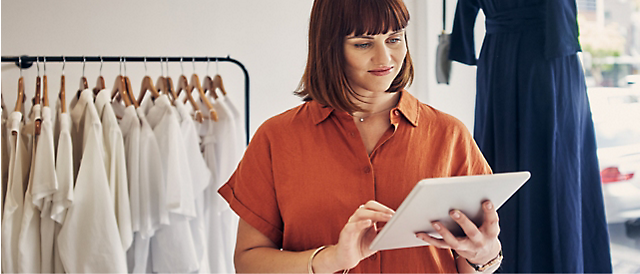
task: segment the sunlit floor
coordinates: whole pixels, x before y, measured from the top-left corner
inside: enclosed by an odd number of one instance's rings
[[[615,273],[640,273],[640,238],[633,239],[626,236],[624,223],[619,224],[610,224],[609,229],[611,244],[611,248],[613,271]]]

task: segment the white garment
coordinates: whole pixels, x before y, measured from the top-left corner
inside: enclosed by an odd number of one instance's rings
[[[240,155],[240,160],[244,154],[245,149],[247,144],[247,140],[245,126],[242,116],[238,109],[235,105],[229,98],[225,96],[225,101],[227,106],[230,110],[233,116],[235,124],[238,140],[236,147],[238,150],[238,155]]]
[[[110,102],[110,92],[106,90],[102,90],[97,95],[95,101],[95,106],[100,117],[103,129],[105,152],[105,168],[109,182],[109,186],[112,196],[112,200],[115,207],[115,212],[123,249],[125,252],[130,247],[133,240],[133,236],[130,201],[125,152],[125,147],[121,130]]]
[[[151,252],[154,272],[191,272],[199,270],[199,262],[197,258],[197,252],[193,240],[189,220],[196,217],[193,186],[188,159],[177,115],[166,95],[162,95],[155,100],[155,104],[149,111],[147,118],[153,129],[161,149],[162,167],[166,180],[166,201],[170,216],[170,226],[163,225],[155,234],[151,243]]]
[[[202,142],[204,156],[209,167],[217,173],[217,177],[213,179],[209,188],[205,191],[207,208],[205,208],[206,224],[208,233],[209,261],[212,273],[227,273],[234,272],[233,258],[237,228],[238,217],[230,208],[226,202],[217,192],[218,188],[227,181],[235,169],[241,155],[238,155],[238,143],[242,141],[237,137],[238,133],[232,111],[224,104],[224,97],[219,97],[213,104],[218,116],[218,122],[209,121],[208,125],[202,127],[207,130]]]
[[[4,197],[7,192],[7,179],[9,175],[9,150],[11,150],[7,141],[8,140],[6,123],[7,121],[7,113],[9,113],[4,105],[4,100],[0,97],[0,161],[0,224],[2,224],[2,216],[4,216]],[[0,259],[0,272],[2,272],[2,259]]]
[[[42,118],[40,134],[37,138],[37,145],[34,144],[35,157],[32,165],[33,181],[30,193],[32,197],[32,202],[40,212],[40,216],[33,216],[40,219],[40,237],[41,273],[50,273],[54,272],[54,244],[55,222],[52,218],[52,206],[53,196],[59,188],[56,172],[55,159],[55,151],[53,133],[54,129],[51,110],[49,106],[42,106]]]
[[[39,136],[35,134],[36,124],[41,122],[41,107],[39,104],[33,106],[31,110],[29,122],[23,126],[22,134],[27,134],[31,143],[31,162],[27,189],[24,195],[24,200],[22,221],[18,241],[18,272],[23,273],[34,273],[41,271],[41,258],[40,254],[41,250],[40,227],[40,212],[34,204],[34,199],[32,195],[35,185],[34,178],[35,172],[36,154]]]
[[[137,116],[134,106],[131,105],[127,107],[120,113],[113,107],[115,114],[123,118],[119,122],[119,124],[124,142],[126,161],[127,178],[129,189],[129,198],[131,213],[131,223],[132,231],[136,232],[140,231],[140,193],[139,176],[140,152],[139,148],[140,142],[140,121]],[[113,101],[112,106],[115,105],[122,106],[118,103]]]
[[[140,232],[135,234],[134,243],[134,247],[129,251],[133,253],[134,260],[133,273],[147,273],[153,271],[149,266],[149,257],[151,238],[160,227],[161,224],[165,225],[169,225],[169,215],[164,197],[166,183],[163,172],[159,172],[163,164],[159,146],[153,130],[150,125],[142,108],[136,109],[137,115],[141,124],[140,132],[139,153],[140,158],[139,171],[139,175],[140,195],[139,199],[140,207]]]
[[[84,90],[76,102],[76,97],[70,105],[70,113],[75,127],[72,132],[73,144],[80,144],[80,152],[81,158],[74,158],[74,162],[80,162],[76,179],[74,194],[74,203],[68,210],[64,224],[58,238],[58,247],[65,270],[71,273],[86,272],[110,273],[117,272],[122,273],[127,272],[126,260],[119,232],[112,198],[110,194],[109,183],[104,163],[104,151],[102,128],[98,114],[93,103],[93,93],[89,90]],[[79,154],[74,151],[75,156]]]
[[[60,257],[60,253],[58,247],[58,236],[66,218],[67,209],[73,204],[73,187],[74,183],[73,164],[73,148],[71,136],[72,122],[69,113],[61,113],[61,103],[58,98],[56,110],[57,114],[57,122],[55,125],[56,133],[53,138],[56,139],[56,173],[58,184],[58,191],[54,193],[52,202],[51,217],[55,221],[54,238],[54,273],[65,273],[64,268]]]
[[[200,266],[199,273],[210,273],[210,269],[209,264],[205,221],[204,214],[204,191],[209,186],[212,174],[209,170],[200,150],[200,139],[195,126],[195,123],[188,110],[182,102],[176,100],[175,105],[181,119],[180,123],[188,159],[193,185],[194,195],[196,204],[197,218],[190,221],[191,228],[197,253],[197,257],[200,262]]]
[[[7,192],[4,203],[4,213],[1,232],[2,238],[1,244],[2,252],[2,273],[14,273],[18,272],[18,242],[22,221],[24,201],[24,184],[28,182],[31,160],[31,155],[29,147],[29,138],[21,133],[23,116],[21,112],[14,112],[9,115],[6,125],[9,133],[10,159],[8,175],[8,179]]]
[[[2,137],[0,137],[2,154],[1,163],[1,170],[2,174],[0,204],[0,215],[4,216],[4,201],[6,194],[8,179],[8,174],[10,158],[10,153],[11,149],[9,145],[9,139],[8,130],[6,126],[6,122],[8,118],[8,113],[10,113],[2,101],[1,107],[0,111],[1,111],[2,122],[1,126],[0,124]]]

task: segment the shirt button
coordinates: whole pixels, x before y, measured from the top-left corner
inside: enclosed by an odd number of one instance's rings
[[[353,137],[357,136],[356,135],[354,132],[350,132],[350,136]]]
[[[401,114],[400,113],[399,110],[394,110],[394,114],[397,116]]]
[[[370,167],[366,167],[363,169],[364,173],[369,174],[371,172],[371,168]]]
[[[369,257],[373,260],[376,260],[378,257],[378,253],[374,253],[374,254]]]

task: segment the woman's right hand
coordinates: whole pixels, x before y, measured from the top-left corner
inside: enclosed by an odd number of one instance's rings
[[[375,201],[371,200],[359,207],[353,214],[343,228],[340,234],[338,243],[333,246],[336,262],[343,269],[350,269],[358,265],[360,261],[370,256],[376,252],[369,249],[371,243],[377,234],[378,230],[376,222],[388,222],[395,212],[391,209]]]

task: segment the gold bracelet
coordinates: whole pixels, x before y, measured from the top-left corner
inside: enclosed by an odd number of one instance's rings
[[[326,246],[322,246],[318,248],[313,252],[308,261],[308,273],[310,274],[314,274],[313,268],[312,267],[312,263],[315,256],[321,251],[326,248]]]

